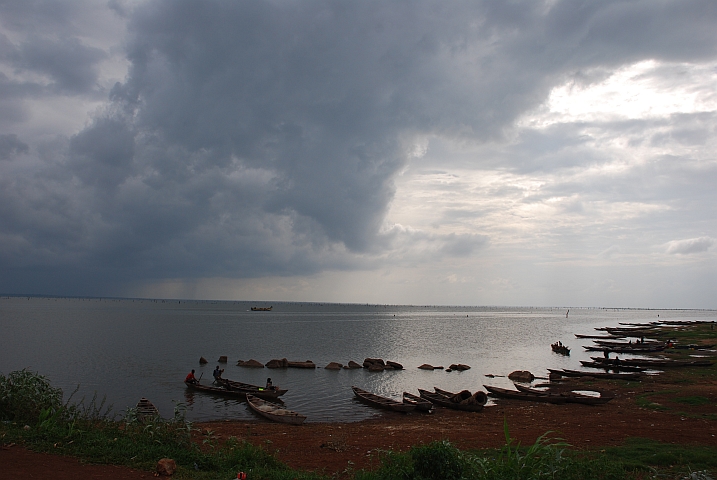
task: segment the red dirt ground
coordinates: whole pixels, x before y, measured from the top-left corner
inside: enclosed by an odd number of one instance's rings
[[[262,446],[291,467],[332,474],[352,469],[370,468],[378,466],[377,451],[385,450],[405,451],[411,446],[446,439],[462,449],[500,447],[504,445],[503,421],[507,420],[511,436],[524,445],[532,444],[541,435],[549,430],[578,449],[618,445],[629,437],[643,437],[670,443],[690,445],[717,445],[717,381],[704,379],[697,384],[675,384],[660,377],[626,386],[613,382],[593,382],[617,397],[605,406],[590,406],[574,404],[558,405],[498,399],[496,406],[486,407],[482,413],[466,413],[438,408],[433,414],[410,414],[386,413],[375,419],[354,423],[309,423],[299,426],[290,426],[260,421],[252,422],[217,422],[198,425],[201,429],[200,437],[208,432],[220,442],[232,436]],[[3,446],[0,450],[0,478],[9,479],[50,478],[54,480],[107,478],[126,480],[152,477],[152,472],[142,472],[123,467],[100,465],[85,465],[72,458],[31,452],[19,446]],[[680,397],[700,396],[710,399],[709,404],[693,406],[674,402],[676,390]],[[669,409],[665,411],[641,408],[636,401],[637,396],[645,396],[655,407]],[[580,389],[581,380],[571,380],[570,388]]]

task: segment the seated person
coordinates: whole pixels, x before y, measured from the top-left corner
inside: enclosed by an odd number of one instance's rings
[[[195,370],[193,368],[190,373],[186,376],[185,381],[185,383],[190,383],[194,384],[198,383],[198,381],[195,377],[194,372],[195,374]]]
[[[264,387],[268,390],[273,390],[277,388],[273,386],[273,384],[271,378],[267,378],[266,387]]]

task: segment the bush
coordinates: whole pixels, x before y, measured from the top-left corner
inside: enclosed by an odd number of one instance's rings
[[[63,393],[61,389],[52,387],[46,377],[31,371],[25,369],[12,372],[6,377],[0,374],[0,419],[14,422],[30,424],[37,424],[42,416],[53,415],[61,410]]]
[[[413,461],[414,472],[416,479],[425,480],[459,480],[463,477],[464,463],[460,451],[445,440],[440,442],[433,442],[427,445],[415,447],[410,450],[410,455]]]

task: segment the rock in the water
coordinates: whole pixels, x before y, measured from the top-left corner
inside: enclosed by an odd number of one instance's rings
[[[362,368],[362,366],[356,362],[352,360],[348,362],[348,368],[355,369]]]
[[[385,365],[385,363],[383,359],[377,358],[366,358],[363,363],[363,368],[368,368],[372,365],[380,365],[382,370]]]
[[[220,356],[218,360],[219,363],[227,363],[227,356]]]
[[[278,359],[272,359],[264,365],[268,368],[284,368],[288,367],[288,359],[284,358],[280,360]]]
[[[462,371],[467,370],[471,368],[470,366],[463,364],[453,364],[451,365],[450,365],[449,369],[458,371]]]
[[[402,370],[404,368],[402,364],[396,362],[390,361],[386,361],[386,365],[390,366],[394,369],[398,370]]]
[[[207,364],[208,362],[208,360],[203,357],[200,357],[199,362],[201,364]]]
[[[156,469],[157,473],[161,476],[172,476],[175,472],[177,468],[174,460],[168,458],[164,458],[158,461]]]
[[[535,378],[531,372],[527,371],[515,371],[508,375],[508,379],[515,381],[528,383],[532,382]]]
[[[335,362],[331,362],[324,368],[327,369],[336,370],[340,370],[343,366],[342,364]]]
[[[254,359],[249,359],[251,360],[245,361],[239,360],[237,364],[238,366],[256,368],[264,368],[264,365]]]
[[[417,368],[427,370],[432,370],[435,368],[431,365],[427,364],[423,364]]]
[[[300,361],[287,361],[286,364],[287,367],[298,368],[316,368],[316,366],[311,360],[307,360],[302,362]]]

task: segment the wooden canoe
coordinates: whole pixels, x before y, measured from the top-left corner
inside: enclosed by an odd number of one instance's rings
[[[217,380],[221,387],[222,388],[243,393],[244,395],[251,394],[257,397],[269,400],[275,400],[284,394],[289,390],[276,388],[274,389],[268,389],[264,387],[222,378]]]
[[[484,405],[486,404],[488,399],[486,393],[479,391],[474,394],[476,402],[479,404]],[[458,393],[451,392],[449,391],[443,390],[437,387],[434,387],[435,392],[439,394],[443,395],[449,398],[455,398]]]
[[[416,410],[426,412],[430,412],[433,408],[433,403],[419,396],[412,394],[408,392],[403,392],[403,402],[416,405]]]
[[[439,393],[426,391],[427,390],[418,389],[421,397],[429,401],[435,405],[456,410],[471,412],[478,412],[483,411],[484,405],[480,404],[462,404],[454,402],[448,397]]]
[[[675,359],[620,359],[618,362],[615,358],[591,357],[591,359],[598,363],[602,363],[615,366],[624,366],[622,365],[651,368],[673,368],[680,367],[703,366],[712,366],[714,361],[707,359]]]
[[[616,371],[637,372],[643,372],[647,369],[645,368],[633,365],[615,364],[606,363],[593,361],[580,361],[581,364],[586,367],[593,368]]]
[[[501,398],[549,403],[558,404],[563,404],[567,402],[566,398],[560,395],[540,394],[534,394],[521,391],[504,389],[502,388],[484,385],[489,394]]]
[[[351,387],[358,400],[372,407],[394,411],[407,413],[416,410],[417,406],[414,404],[410,404],[397,401],[390,398],[380,396],[354,386]]]
[[[631,380],[640,380],[645,375],[641,372],[623,373],[612,373],[596,372],[578,371],[566,369],[560,370],[548,369],[551,373],[568,377],[590,377],[608,379]]]
[[[278,404],[262,399],[250,394],[246,395],[246,397],[248,406],[256,413],[272,421],[289,424],[298,425],[302,424],[307,417],[296,412],[290,410]]]
[[[631,353],[640,354],[648,352],[657,352],[662,351],[666,348],[663,344],[658,346],[655,346],[639,348],[623,347],[601,346],[582,346],[587,351],[597,351],[619,353]]]
[[[147,418],[159,417],[159,412],[155,405],[145,397],[142,397],[139,401],[136,406],[136,414],[138,419],[143,420]]]
[[[566,399],[566,403],[576,403],[590,405],[599,405],[607,403],[615,397],[611,396],[603,396],[602,392],[599,392],[601,397],[596,397],[585,395],[570,391],[566,392],[562,392],[558,394]],[[536,395],[557,395],[546,391],[538,390],[518,384],[514,384],[519,391]]]

